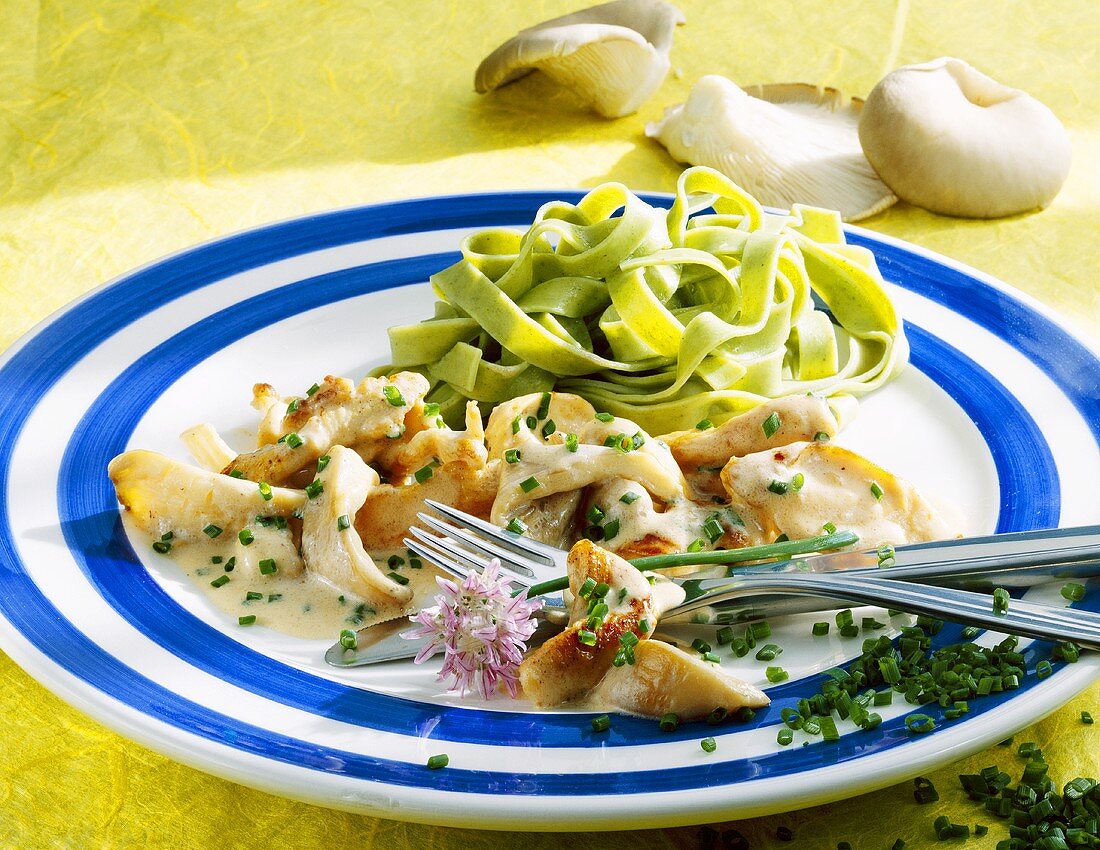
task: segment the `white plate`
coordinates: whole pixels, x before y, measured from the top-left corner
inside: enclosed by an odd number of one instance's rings
[[[595,735],[585,712],[536,712],[520,702],[463,703],[439,691],[431,670],[399,664],[344,672],[326,667],[321,658],[325,643],[290,639],[256,626],[245,630],[205,601],[174,566],[125,532],[105,470],[108,459],[127,448],[143,447],[183,456],[176,434],[204,420],[241,439],[254,416],[247,403],[254,380],[304,388],[326,373],[357,376],[386,358],[386,326],[423,317],[431,304],[427,275],[452,262],[461,235],[484,226],[527,224],[540,204],[565,192],[497,194],[426,199],[335,212],[250,231],[174,256],[115,281],[52,317],[6,353],[0,367],[0,617],[2,647],[31,674],[74,705],[133,739],[204,770],[289,797],[395,818],[478,827],[558,829],[671,825],[755,815],[846,797],[912,776],[1001,740],[1058,706],[1095,679],[1100,660],[1092,654],[1038,682],[1032,670],[1051,648],[1039,642],[1027,648],[1028,674],[1021,689],[974,700],[966,718],[948,723],[936,709],[937,730],[916,738],[905,732],[903,703],[885,710],[883,724],[872,732],[846,730],[840,741],[782,748],[775,743],[780,710],[816,689],[823,670],[857,654],[860,640],[811,639],[807,617],[772,623],[792,680],[768,689],[774,703],[748,724],[687,724],[667,735],[652,721],[615,717],[609,734]],[[913,363],[903,376],[869,399],[842,441],[965,510],[970,532],[1008,531],[1100,521],[1100,359],[1040,306],[983,275],[894,240],[850,227],[851,240],[872,248],[908,323]],[[738,674],[764,685],[763,666],[749,657],[725,662]],[[450,767],[430,772],[426,758],[448,752]],[[719,749],[708,756],[697,742],[714,735]],[[1081,604],[1100,609],[1095,591]]]

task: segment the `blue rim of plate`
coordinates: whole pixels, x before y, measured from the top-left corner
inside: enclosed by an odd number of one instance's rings
[[[446,254],[405,258],[337,272],[292,284],[296,299],[252,299],[251,309],[207,317],[137,360],[92,405],[67,445],[58,484],[59,512],[67,542],[94,586],[127,620],[191,664],[269,698],[344,721],[417,736],[432,725],[432,739],[523,746],[584,746],[593,742],[585,715],[532,715],[428,705],[348,687],[279,664],[236,643],[175,606],[144,571],[120,528],[113,493],[103,474],[105,460],[122,449],[141,415],[166,387],[195,364],[177,359],[192,350],[209,352],[292,313],[364,293],[420,281],[454,258]],[[580,193],[506,193],[416,200],[329,213],[258,229],[187,251],[130,274],[84,299],[38,329],[0,365],[0,446],[12,447],[33,407],[24,400],[37,398],[99,342],[163,304],[232,274],[304,252],[386,236],[463,227],[525,224],[542,203]],[[584,793],[571,774],[538,774],[454,769],[427,775],[422,766],[319,747],[234,720],[179,697],[136,673],[89,641],[40,594],[19,563],[6,510],[0,516],[0,611],[34,646],[66,648],[58,663],[74,676],[134,708],[191,733],[260,756],[351,777],[443,790],[547,795]],[[886,278],[936,301],[999,336],[1035,363],[1079,410],[1100,445],[1100,403],[1085,381],[1099,366],[1095,355],[1051,320],[968,273],[863,232],[849,231],[849,240],[873,250]],[[909,325],[914,365],[949,392],[979,426],[989,441],[1003,495],[997,531],[1023,530],[1058,524],[1058,473],[1041,431],[1016,399],[983,368],[924,329]],[[591,784],[593,793],[677,790],[794,773],[897,747],[911,740],[899,718],[872,732],[845,736],[837,743],[780,752],[751,761],[622,773]],[[599,738],[599,746],[633,745],[672,738],[654,735],[654,724],[633,719],[616,723],[613,735]],[[810,677],[770,691],[775,701],[752,725],[767,725],[821,677]],[[1012,698],[1016,691],[976,701],[971,716],[979,716]],[[1050,655],[1047,645],[1034,644],[1027,654],[1029,668]],[[6,448],[0,456],[0,478],[7,485],[12,455]],[[232,669],[256,665],[266,674],[244,678]],[[166,616],[178,632],[159,628]],[[667,197],[646,197],[650,202],[667,205]]]

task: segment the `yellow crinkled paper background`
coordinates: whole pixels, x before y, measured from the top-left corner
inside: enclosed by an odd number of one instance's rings
[[[863,223],[970,263],[1042,299],[1085,335],[1100,337],[1100,9],[1093,0],[813,2],[809,0],[681,1],[689,23],[679,31],[672,57],[674,73],[637,115],[611,122],[591,116],[536,75],[486,98],[472,93],[473,70],[482,56],[518,29],[581,6],[581,2],[264,2],[0,1],[0,350],[57,307],[117,274],[188,245],[252,225],[346,205],[428,194],[512,188],[587,187],[612,178],[638,189],[670,191],[680,167],[641,132],[704,73],[722,73],[741,83],[809,81],[865,95],[882,74],[899,65],[951,53],[1045,101],[1069,127],[1076,157],[1068,183],[1050,210],[995,222],[955,221],[901,205]],[[498,834],[411,825],[351,815],[275,798],[187,769],[107,731],[52,696],[4,657],[0,659],[0,847],[188,847],[345,848],[573,847],[669,848],[695,845],[695,828],[571,836]],[[954,776],[996,761],[1018,776],[1019,762],[1008,750],[997,748],[931,774],[943,794],[942,807],[916,807],[904,785],[836,804],[737,824],[755,847],[833,848],[843,838],[861,850],[887,848],[900,835],[912,849],[935,846],[930,822],[941,810],[960,822],[990,821],[959,790]],[[1019,737],[1042,744],[1060,781],[1100,772],[1100,726],[1081,726],[1081,709],[1100,715],[1100,687],[1095,687]],[[996,821],[989,836],[966,846],[991,849],[1005,831]],[[773,836],[781,823],[795,830],[795,844],[780,844]]]

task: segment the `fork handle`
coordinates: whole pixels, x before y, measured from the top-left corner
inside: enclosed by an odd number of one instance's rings
[[[1003,615],[993,613],[991,596],[953,588],[925,586],[865,575],[820,574],[755,575],[739,577],[732,580],[728,590],[715,592],[694,602],[688,602],[674,609],[677,614],[729,600],[771,594],[824,596],[860,604],[876,605],[1013,634],[1052,641],[1071,641],[1085,648],[1100,650],[1100,615],[1087,611],[1016,599],[1010,601],[1009,610]]]

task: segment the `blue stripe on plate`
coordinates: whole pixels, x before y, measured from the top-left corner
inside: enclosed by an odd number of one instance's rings
[[[570,747],[582,745],[583,716],[551,715],[533,731],[526,714],[468,709],[456,711],[347,686],[302,671],[250,650],[178,606],[143,569],[131,549],[119,520],[114,490],[102,472],[112,457],[124,450],[137,423],[172,384],[210,354],[290,316],[371,291],[417,283],[453,259],[452,255],[431,255],[384,262],[326,274],[263,293],[203,319],[146,353],[114,380],[88,408],[66,449],[58,482],[58,501],[67,541],[83,570],[107,601],[141,632],[193,666],[264,697],[343,722],[415,736],[430,723],[437,739],[470,743]],[[914,366],[932,376],[966,410],[988,442],[996,462],[1002,493],[999,527],[1015,530],[1057,525],[1059,488],[1055,465],[1039,429],[1017,400],[982,367],[918,326],[908,326]],[[624,744],[639,744],[694,736],[698,732],[689,726],[668,737],[650,721],[626,717],[616,724]],[[804,693],[808,686],[803,679],[772,691],[775,699],[783,699],[787,691]]]
[[[428,220],[436,228],[525,223],[540,204],[562,193],[534,193],[431,199],[339,212],[266,228],[189,251],[125,278],[81,303],[42,330],[0,370],[0,445],[11,447],[40,395],[96,344],[166,301],[245,269],[310,250],[386,235],[418,232]],[[509,790],[515,793],[577,793],[575,778],[449,771],[450,780],[427,779],[418,768],[330,751],[280,737],[203,709],[145,680],[91,643],[56,611],[27,578],[13,546],[7,513],[0,520],[0,608],[14,625],[73,674],[142,711],[200,735],[287,762],[397,783],[480,791]],[[1080,389],[1055,367],[1061,350],[1085,350],[1064,331],[991,287],[953,270],[946,270],[971,282],[963,297],[946,300],[947,306],[980,322],[1024,351],[1055,379],[1100,436],[1096,394],[1081,396]],[[818,747],[766,757],[748,765],[738,762],[686,769],[626,774],[627,781],[598,782],[601,793],[680,788],[797,771],[883,748],[909,739],[898,729],[884,729],[874,743],[865,735],[848,736],[826,752]],[[894,269],[890,277],[913,291],[929,292],[929,274],[944,275],[942,265],[927,269],[915,262],[913,275],[904,274],[907,259],[924,259],[899,247],[871,242],[881,265]],[[1027,317],[1031,323],[999,327],[990,319],[998,304]],[[91,545],[91,555],[107,555],[116,544],[114,525]],[[10,467],[10,452],[0,455],[0,475],[6,486]],[[982,700],[983,712],[1010,697],[1003,695]],[[85,515],[74,523],[89,523],[103,533],[95,516]],[[544,724],[548,717],[527,718],[530,728]],[[464,709],[444,709],[440,713],[468,714]],[[154,304],[147,293],[157,292]]]

